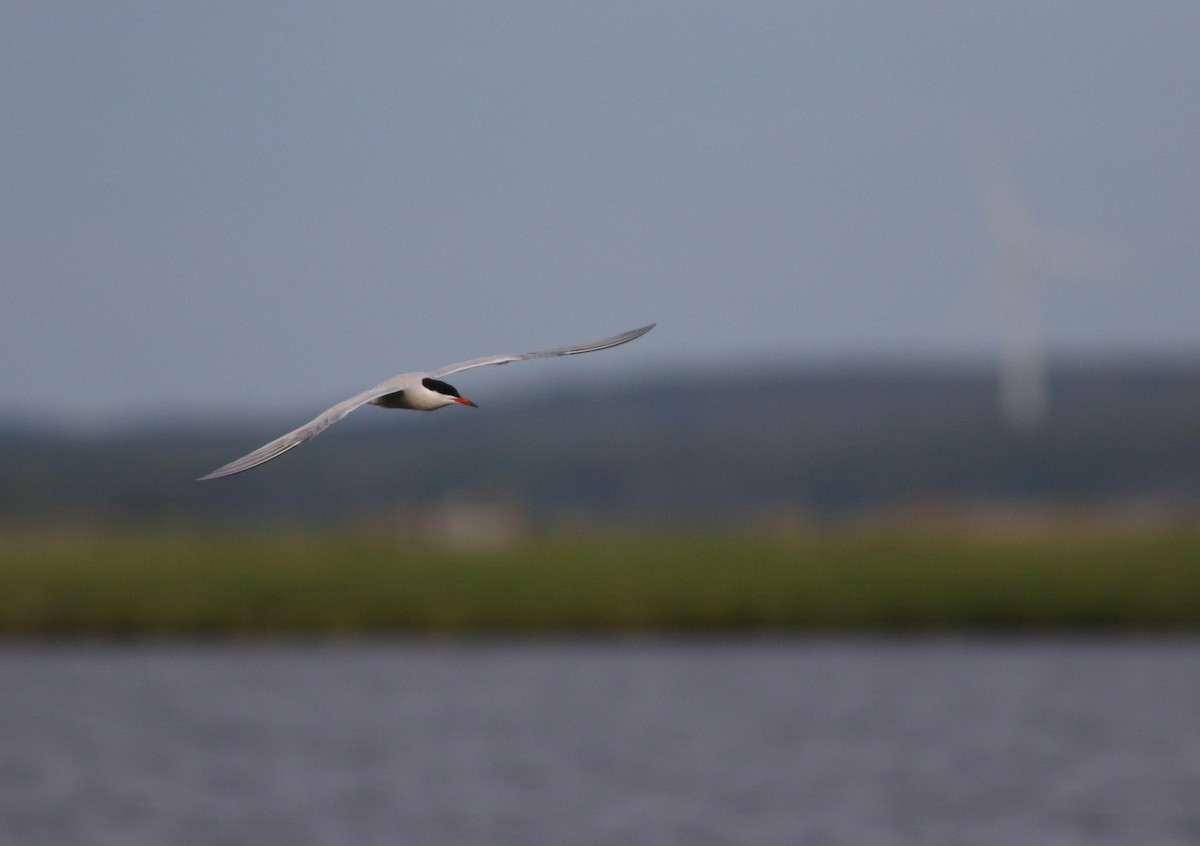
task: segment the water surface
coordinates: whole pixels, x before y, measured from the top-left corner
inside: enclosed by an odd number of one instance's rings
[[[1200,642],[1192,640],[800,640],[448,643],[405,641],[331,645],[13,645],[0,647],[0,844],[259,844],[547,844],[1123,844],[1200,844]]]

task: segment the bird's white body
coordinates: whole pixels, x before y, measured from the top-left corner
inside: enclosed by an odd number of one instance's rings
[[[241,472],[276,457],[310,439],[360,406],[370,404],[382,407],[429,411],[455,404],[478,407],[440,378],[450,374],[487,365],[496,365],[528,359],[577,354],[611,348],[638,338],[652,329],[655,323],[613,337],[589,343],[516,354],[506,354],[476,358],[428,371],[407,372],[394,376],[374,387],[329,408],[311,421],[250,453],[200,478],[204,480],[217,478]]]
[[[461,399],[427,387],[421,382],[428,375],[419,371],[399,375],[381,384],[380,388],[391,387],[392,391],[384,395],[368,400],[369,404],[385,408],[395,408],[426,411],[430,411],[461,402]]]

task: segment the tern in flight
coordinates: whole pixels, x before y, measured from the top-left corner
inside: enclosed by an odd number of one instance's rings
[[[532,359],[585,353],[611,348],[631,341],[649,332],[656,324],[652,324],[595,342],[515,354],[505,354],[482,357],[444,366],[430,371],[402,373],[331,407],[306,424],[199,478],[205,480],[236,474],[268,461],[312,438],[362,405],[371,404],[381,407],[430,411],[454,404],[478,407],[441,378],[455,373],[479,367]]]

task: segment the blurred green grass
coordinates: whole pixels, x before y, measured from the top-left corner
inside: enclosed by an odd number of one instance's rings
[[[414,548],[387,533],[358,531],[36,530],[0,531],[0,636],[350,636],[383,634],[700,633],[818,631],[1194,630],[1200,627],[1200,532],[1168,527],[1135,532],[1077,531],[1020,533],[1016,537],[913,529],[845,527],[782,535],[744,529],[706,532],[622,531],[540,534],[494,550],[451,550],[423,544]]]

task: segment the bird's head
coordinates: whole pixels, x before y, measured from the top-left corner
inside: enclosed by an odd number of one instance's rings
[[[477,404],[462,396],[457,389],[445,382],[427,377],[421,380],[421,385],[434,394],[435,408],[453,404],[460,404],[477,408]]]

